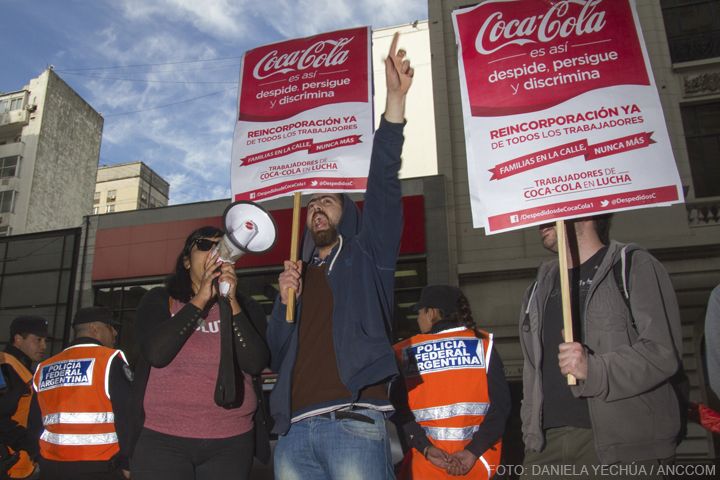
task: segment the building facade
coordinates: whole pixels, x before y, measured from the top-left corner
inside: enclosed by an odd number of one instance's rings
[[[437,148],[435,138],[435,120],[433,98],[433,82],[431,68],[430,39],[430,28],[427,19],[397,26],[375,29],[372,33],[375,126],[379,125],[380,116],[384,111],[386,99],[385,68],[384,63],[395,31],[400,33],[399,47],[406,50],[414,70],[413,85],[408,94],[406,105],[406,116],[409,120],[404,130],[405,142],[403,149],[403,162],[400,172],[400,179],[437,175]]]
[[[93,202],[93,214],[100,214],[166,206],[169,200],[169,183],[162,178],[143,162],[129,163],[98,167],[96,184]]]
[[[52,70],[48,69],[20,90],[0,95],[0,235],[30,233],[81,226],[83,216],[92,212],[92,198],[104,119]]]

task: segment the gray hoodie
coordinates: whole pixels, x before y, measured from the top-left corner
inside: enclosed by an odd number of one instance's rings
[[[608,464],[669,457],[675,454],[676,438],[680,428],[680,415],[677,397],[668,380],[678,369],[682,353],[681,321],[675,293],[666,270],[651,254],[641,248],[634,252],[629,281],[630,303],[637,330],[632,327],[630,314],[613,275],[612,267],[619,259],[623,245],[612,241],[597,271],[586,299],[582,342],[588,351],[588,370],[587,379],[570,388],[575,396],[587,398],[596,450],[602,464]],[[542,424],[542,330],[545,305],[558,272],[558,261],[554,260],[540,265],[535,283],[526,291],[521,312],[519,332],[524,359],[523,380],[523,399],[521,409],[523,437],[526,449],[539,452],[544,448],[545,440]],[[557,361],[557,352],[547,352],[547,360]]]

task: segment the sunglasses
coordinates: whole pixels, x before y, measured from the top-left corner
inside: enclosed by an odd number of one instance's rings
[[[219,240],[214,241],[209,239],[199,238],[194,241],[194,245],[196,246],[198,250],[203,251],[208,251],[215,247],[219,242]]]

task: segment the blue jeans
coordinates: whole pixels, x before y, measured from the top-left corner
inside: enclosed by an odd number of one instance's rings
[[[389,440],[386,430],[384,413],[368,409],[352,411],[373,419],[376,423],[372,424],[352,419],[336,420],[333,413],[330,418],[320,416],[312,417],[293,423],[287,434],[279,438],[274,453],[274,471],[276,480],[360,480],[371,479],[375,480],[394,479]]]

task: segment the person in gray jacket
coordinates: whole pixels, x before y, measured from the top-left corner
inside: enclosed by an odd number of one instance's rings
[[[720,284],[713,289],[709,298],[708,303],[705,320],[705,326],[706,358],[708,375],[711,388],[718,397],[720,397]]]
[[[681,425],[678,399],[669,380],[681,366],[682,342],[680,317],[675,293],[666,270],[651,254],[633,244],[625,248],[634,250],[627,284],[630,292],[628,305],[622,295],[613,271],[614,264],[620,261],[624,245],[609,239],[609,214],[567,221],[568,245],[577,244],[577,249],[568,247],[568,257],[575,342],[565,343],[562,336],[562,310],[557,259],[541,264],[536,280],[526,291],[521,312],[519,333],[524,358],[523,397],[521,412],[526,472],[539,465],[584,465],[641,464],[651,466],[672,462]],[[540,231],[544,247],[557,253],[557,236],[554,225],[542,225]],[[568,387],[566,377],[569,373],[576,377],[577,385]]]

